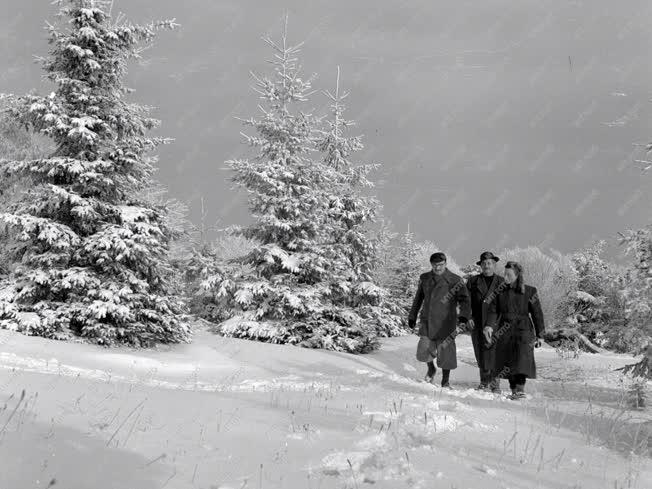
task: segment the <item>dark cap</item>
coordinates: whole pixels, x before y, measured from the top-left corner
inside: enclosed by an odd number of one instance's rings
[[[488,259],[492,259],[496,262],[500,261],[499,260],[499,257],[495,256],[492,252],[488,251],[484,251],[480,256],[480,260],[475,264],[480,265],[482,261]]]
[[[446,255],[442,252],[434,252],[430,257],[430,263],[437,263],[446,261]]]

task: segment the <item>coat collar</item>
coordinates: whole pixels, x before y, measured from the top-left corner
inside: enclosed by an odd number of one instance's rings
[[[454,284],[456,283],[455,276],[448,268],[446,268],[442,275],[437,279],[443,279],[449,284]],[[431,269],[428,273],[428,278],[433,281],[435,280],[435,275],[434,273]]]
[[[494,274],[492,278],[493,278],[488,291],[486,295],[488,296],[486,297],[491,297],[496,287],[499,283],[499,280],[495,274]]]
[[[483,279],[478,274],[476,280],[482,283],[477,285],[483,295],[483,302],[491,302],[496,294],[503,292],[505,289],[505,283],[503,277],[499,275],[494,274],[492,282],[488,290],[487,289]]]
[[[517,289],[514,285],[514,282],[512,282],[512,283],[506,286],[506,290],[515,293],[522,294],[526,292],[526,285],[524,285],[522,291],[521,289]]]
[[[495,273],[492,277],[492,280],[488,289],[482,274],[479,274],[477,280],[477,285],[479,290],[485,295],[489,295],[493,291],[496,286],[498,281]]]

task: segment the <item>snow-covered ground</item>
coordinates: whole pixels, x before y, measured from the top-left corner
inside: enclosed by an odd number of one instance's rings
[[[652,413],[648,410],[629,410],[625,408],[622,378],[612,370],[633,360],[625,355],[584,355],[577,359],[560,359],[550,347],[537,350],[540,379],[527,383],[528,400],[514,402],[500,396],[473,391],[477,377],[469,337],[458,340],[459,368],[452,373],[453,391],[420,382],[424,367],[414,359],[415,336],[386,339],[380,352],[359,356],[223,338],[199,329],[192,344],[162,347],[155,350],[105,349],[83,344],[56,342],[0,330],[0,382],[3,408],[0,412],[0,489],[48,487],[71,489],[146,488],[384,488],[652,488]]]

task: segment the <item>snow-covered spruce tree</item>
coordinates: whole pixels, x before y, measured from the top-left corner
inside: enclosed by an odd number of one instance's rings
[[[471,263],[462,267],[460,271],[465,282],[472,276],[481,273],[481,267],[475,263]]]
[[[234,232],[255,242],[254,248],[243,257],[235,259],[240,267],[234,269],[223,268],[202,283],[229,311],[230,319],[220,324],[218,330],[221,334],[264,341],[352,352],[369,351],[377,346],[376,327],[356,313],[355,309],[338,305],[332,301],[332,284],[340,278],[339,263],[332,260],[332,238],[334,230],[329,214],[329,191],[339,182],[336,170],[311,157],[315,147],[317,117],[300,110],[311,92],[312,77],[302,80],[296,56],[302,44],[287,46],[287,17],[281,44],[265,37],[265,41],[274,51],[273,74],[269,76],[252,75],[255,81],[255,90],[265,102],[261,117],[242,121],[255,130],[256,136],[244,136],[249,145],[259,150],[254,159],[226,161],[233,172],[233,181],[249,193],[248,203],[254,222],[247,227],[233,227]]]
[[[184,293],[189,310],[192,315],[217,322],[223,320],[223,310],[215,302],[210,291],[205,290],[201,287],[201,283],[206,277],[211,276],[217,271],[218,259],[214,244],[207,240],[206,212],[203,195],[200,200],[201,206],[200,222],[198,226],[194,226],[187,236],[184,245],[185,257],[180,261],[183,268]]]
[[[112,23],[107,11],[108,3],[98,0],[67,0],[60,2],[60,14],[70,22],[65,32],[49,25],[50,56],[42,61],[48,78],[57,88],[48,96],[23,95],[10,113],[13,117],[52,139],[56,148],[49,157],[23,161],[6,161],[2,166],[2,178],[19,176],[31,179],[32,186],[0,216],[0,221],[8,224],[23,245],[18,252],[20,264],[13,273],[16,285],[9,307],[5,307],[0,325],[30,334],[62,339],[80,336],[105,345],[120,342],[139,345],[189,340],[190,330],[177,319],[183,305],[171,292],[170,279],[174,273],[168,261],[168,246],[171,236],[164,208],[142,194],[152,185],[155,159],[149,152],[167,140],[147,137],[147,132],[159,123],[148,116],[149,108],[127,102],[124,98],[131,90],[122,85],[128,59],[138,56],[139,46],[152,40],[158,28],[174,28],[172,20],[141,26],[122,21]]]
[[[638,363],[627,366],[624,371],[638,377],[652,378],[652,224],[642,229],[627,232],[622,235],[622,243],[627,254],[633,255],[634,261],[625,278],[623,291],[627,306],[626,312],[627,320],[625,325],[619,332],[631,347],[631,351],[635,354],[642,354],[643,358]]]
[[[331,299],[335,304],[354,308],[365,320],[375,323],[379,334],[388,336],[400,333],[401,323],[405,321],[401,306],[388,291],[374,282],[373,271],[377,265],[380,243],[371,234],[371,227],[383,207],[375,197],[365,194],[365,190],[373,188],[374,184],[367,176],[378,168],[378,164],[354,164],[349,157],[364,148],[361,136],[349,137],[344,133],[356,123],[343,117],[345,108],[344,100],[350,92],[340,93],[340,71],[338,66],[335,92],[324,91],[331,103],[331,119],[326,119],[327,129],[320,131],[316,147],[324,156],[324,163],[335,172],[336,180],[329,190],[327,215],[332,229],[329,242],[329,258],[336,277],[331,286]]]
[[[652,379],[652,223],[648,225],[638,230],[630,230],[622,234],[621,245],[625,245],[625,254],[633,256],[634,260],[628,271],[624,281],[623,294],[627,305],[626,310],[627,323],[622,332],[622,336],[633,346],[633,353],[644,355],[638,363],[627,366],[623,370],[631,375]],[[649,159],[635,160],[642,165],[642,171],[647,172],[652,166]],[[652,152],[652,143],[648,143],[645,149],[647,156]]]
[[[626,321],[625,304],[621,294],[624,272],[622,268],[603,259],[602,255],[606,241],[600,240],[583,249],[571,254],[571,260],[573,267],[577,274],[577,290],[573,291],[572,300],[568,304],[567,317],[560,321],[561,327],[575,330],[597,345],[618,351],[629,351],[627,345],[623,343],[619,333],[622,324]]]
[[[393,229],[393,224],[388,220],[381,216],[375,224],[373,233],[374,239],[377,244],[376,266],[372,270],[372,276],[374,281],[391,292],[392,272],[391,268],[393,264],[395,250],[394,241],[398,235]]]
[[[418,283],[420,274],[423,273],[424,266],[420,260],[420,255],[414,234],[415,233],[409,232],[409,226],[407,231],[399,236],[398,241],[395,245],[396,249],[394,260],[391,267],[391,271],[389,288],[394,298],[401,304],[405,317],[407,317]]]
[[[232,312],[229,307],[227,297],[218,295],[216,290],[210,287],[205,287],[205,279],[219,273],[233,276],[252,273],[252,267],[245,263],[239,263],[237,260],[256,248],[254,242],[241,235],[236,235],[228,230],[219,230],[217,238],[209,241],[202,238],[203,233],[196,234],[191,251],[184,266],[188,305],[191,313],[198,317],[205,319],[213,323],[219,323],[231,317]]]
[[[174,274],[170,281],[171,288],[169,292],[178,297],[184,296],[182,301],[186,303],[185,295],[187,290],[184,281],[184,276],[186,272],[186,266],[192,249],[191,238],[195,228],[192,222],[188,219],[189,209],[186,203],[177,199],[169,197],[169,192],[167,187],[158,182],[153,182],[146,190],[141,193],[143,200],[148,207],[154,207],[162,210],[163,226],[167,232],[168,241],[167,252],[168,261],[172,267]]]

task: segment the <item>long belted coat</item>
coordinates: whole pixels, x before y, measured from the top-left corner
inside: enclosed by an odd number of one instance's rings
[[[525,284],[524,292],[517,290],[513,287],[507,286],[497,295],[495,301],[491,302],[489,306],[488,325],[493,326],[494,371],[494,375],[501,377],[507,377],[517,374],[523,374],[530,378],[536,378],[536,367],[534,355],[534,344],[537,338],[541,338],[545,328],[543,313],[536,288]]]
[[[492,281],[488,288],[485,281],[480,274],[469,277],[466,285],[470,295],[472,315],[475,325],[471,333],[472,342],[476,359],[478,366],[481,370],[488,371],[493,369],[493,360],[489,352],[484,348],[485,342],[483,334],[483,328],[487,325],[490,305],[504,286],[504,281],[503,277],[493,274]]]
[[[470,316],[470,300],[467,288],[462,278],[446,269],[442,275],[437,276],[431,271],[422,273],[419,278],[419,283],[408,318],[416,321],[420,309],[418,336],[426,336],[432,340],[443,340],[451,336],[455,331],[459,320],[466,321]],[[460,309],[458,318],[457,305]]]

